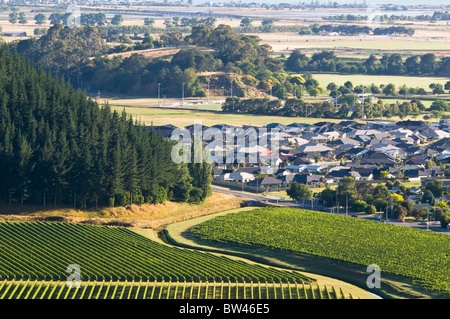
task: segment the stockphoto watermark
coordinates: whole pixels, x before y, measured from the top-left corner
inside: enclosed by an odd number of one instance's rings
[[[67,26],[71,28],[79,28],[81,25],[81,11],[79,6],[71,4],[66,9],[66,14],[64,15],[65,21],[64,21]]]
[[[366,283],[368,288],[370,289],[377,288],[381,288],[381,270],[379,266],[375,264],[371,264],[367,267],[366,272],[371,274],[367,277]]]
[[[79,265],[75,264],[71,264],[67,267],[66,271],[71,274],[67,277],[66,283],[67,287],[72,288],[80,288],[81,282],[81,269]]]
[[[227,163],[253,164],[258,163],[277,167],[279,159],[279,150],[280,130],[276,129],[258,128],[250,127],[245,129],[240,127],[223,126],[223,128],[213,127],[204,127],[201,122],[196,122],[190,129],[186,128],[177,128],[173,130],[170,140],[179,142],[172,147],[171,158],[176,163],[201,163],[204,161],[210,163],[222,164]]]

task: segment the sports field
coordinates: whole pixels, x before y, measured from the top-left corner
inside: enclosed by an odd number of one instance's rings
[[[200,123],[205,126],[210,126],[218,124],[228,124],[238,126],[248,125],[261,126],[271,123],[291,124],[297,122],[312,124],[323,121],[325,119],[315,118],[290,117],[244,114],[233,114],[218,112],[202,112],[194,110],[164,109],[153,107],[144,108],[142,107],[134,107],[112,106],[111,108],[120,112],[125,109],[125,111],[133,116],[133,118],[146,125],[153,125],[155,126],[171,124],[180,127],[184,127],[196,123]],[[342,119],[327,119],[325,121],[337,123]]]

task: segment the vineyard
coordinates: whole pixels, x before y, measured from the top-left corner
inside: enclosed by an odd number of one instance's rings
[[[0,299],[353,299],[352,294],[346,294],[339,288],[324,286],[319,287],[316,283],[294,283],[256,282],[243,283],[229,282],[202,282],[172,282],[142,281],[136,282],[98,281],[82,283],[80,287],[71,289],[64,281],[54,281],[22,280],[9,282],[5,280],[0,286]]]
[[[383,272],[408,278],[428,289],[445,294],[450,294],[450,271],[449,267],[450,239],[448,235],[366,220],[320,212],[285,208],[273,208],[258,209],[246,212],[230,214],[214,218],[191,229],[192,234],[204,240],[210,240],[218,242],[280,249],[288,251],[324,257],[366,267],[371,264],[377,264]]]
[[[96,226],[84,224],[53,222],[0,222],[0,299],[129,299],[172,299],[176,298],[197,299],[201,298],[218,299],[252,298],[277,299],[303,298],[314,299],[340,299],[353,297],[333,287],[319,286],[316,281],[297,272],[272,268],[229,258],[223,256],[160,244],[123,227]],[[66,282],[71,273],[67,272],[68,266],[73,264],[80,265],[81,286],[77,288],[67,286]]]

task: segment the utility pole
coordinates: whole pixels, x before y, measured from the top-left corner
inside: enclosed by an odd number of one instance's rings
[[[335,106],[337,110],[338,96],[338,91],[336,88],[336,90],[335,93],[336,91],[335,96]]]
[[[339,208],[338,193],[338,188],[336,188],[336,202],[337,214],[339,214]]]

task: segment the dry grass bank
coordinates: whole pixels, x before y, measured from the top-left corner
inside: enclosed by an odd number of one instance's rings
[[[46,208],[38,206],[25,205],[23,208],[17,205],[11,206],[0,204],[0,221],[9,220],[34,221],[39,220],[55,220],[59,219],[70,222],[80,222],[98,224],[115,224],[135,227],[160,229],[166,225],[171,223],[240,207],[244,200],[231,195],[214,193],[199,205],[184,203],[179,203],[167,201],[163,204],[158,204],[154,205],[146,204],[141,206],[137,205],[133,205],[124,207],[113,207],[103,208],[96,210],[80,210],[69,208]]]

